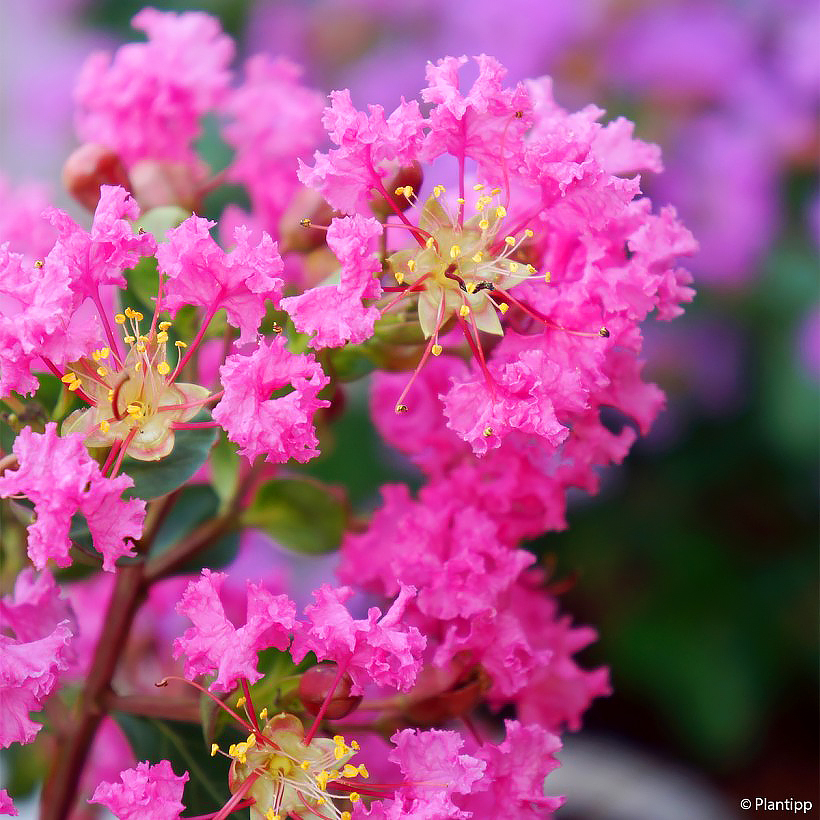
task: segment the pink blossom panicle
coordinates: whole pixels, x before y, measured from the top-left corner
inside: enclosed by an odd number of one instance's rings
[[[187,771],[176,777],[169,761],[162,759],[159,763],[151,765],[147,762],[140,762],[133,768],[121,772],[119,782],[103,782],[98,785],[88,803],[96,803],[106,807],[120,820],[177,820],[185,807],[182,802],[184,784],[190,779]]]
[[[214,573],[205,567],[200,578],[189,583],[176,607],[177,612],[191,619],[194,625],[174,641],[174,658],[185,655],[185,674],[189,677],[216,672],[216,678],[210,687],[213,691],[229,692],[234,688],[241,677],[254,684],[261,676],[257,669],[258,652],[269,647],[286,650],[290,642],[290,634],[294,626],[295,604],[285,595],[274,595],[262,586],[247,582],[247,617],[244,625],[236,629],[226,616],[220,597],[220,587],[227,577],[226,573]]]
[[[190,145],[200,133],[200,122],[203,115],[217,106],[225,96],[230,82],[228,66],[234,55],[234,44],[222,31],[216,18],[200,12],[171,13],[146,7],[133,18],[133,26],[147,34],[148,42],[123,45],[114,56],[103,52],[92,54],[86,61],[77,80],[74,93],[76,105],[75,125],[81,140],[101,144],[116,151],[128,168],[144,158],[198,165]]]

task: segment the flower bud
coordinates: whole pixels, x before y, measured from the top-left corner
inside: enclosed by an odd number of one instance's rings
[[[385,188],[392,203],[399,211],[405,211],[413,205],[413,197],[417,197],[423,181],[423,171],[420,164],[414,161],[411,165],[399,168],[392,178],[385,182]],[[371,207],[377,218],[383,219],[395,212],[393,207],[381,196],[375,196],[371,203]]]
[[[95,211],[100,195],[100,186],[104,184],[121,186],[130,190],[128,175],[117,154],[107,147],[93,143],[85,143],[77,148],[65,161],[62,171],[62,183],[71,196],[91,212]]]
[[[304,673],[299,681],[298,692],[299,697],[306,711],[314,716],[318,714],[336,678],[338,670],[335,664],[321,664],[311,668]],[[362,696],[351,696],[352,679],[346,672],[337,685],[333,696],[325,713],[325,717],[333,720],[342,718],[354,711],[362,700]]]
[[[200,183],[198,176],[188,165],[154,160],[141,160],[131,168],[130,175],[132,193],[144,212],[160,206],[177,205],[189,210],[196,210],[197,201],[199,197]]]
[[[416,725],[429,726],[441,725],[451,719],[470,714],[477,705],[481,702],[491,683],[487,674],[481,666],[473,666],[466,669],[444,690],[430,696],[417,699],[411,699],[404,711],[404,716]],[[422,687],[426,683],[433,683],[429,681],[422,681]]]

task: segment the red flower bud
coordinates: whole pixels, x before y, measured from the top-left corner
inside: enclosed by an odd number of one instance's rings
[[[104,184],[121,186],[130,190],[128,175],[117,154],[110,149],[98,144],[87,143],[78,147],[65,161],[62,171],[62,182],[69,193],[81,204],[92,212],[96,209],[100,195],[100,186]]]
[[[314,716],[318,714],[336,678],[338,670],[335,664],[321,664],[311,668],[304,673],[299,681],[298,694],[305,710]],[[352,683],[350,676],[345,673],[339,682],[325,714],[327,719],[339,719],[348,715],[356,709],[363,697],[350,695]]]

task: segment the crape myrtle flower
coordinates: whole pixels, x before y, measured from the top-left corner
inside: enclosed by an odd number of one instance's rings
[[[122,491],[134,485],[131,477],[123,474],[114,478],[105,477],[98,463],[92,459],[86,448],[83,436],[77,433],[59,436],[55,422],[50,422],[41,435],[25,427],[14,440],[13,451],[18,463],[17,469],[7,469],[0,477],[0,497],[26,496],[34,505],[34,520],[28,527],[27,553],[35,567],[42,570],[51,559],[60,567],[69,567],[71,542],[69,536],[72,516],[79,512],[85,517],[95,548],[103,555],[103,570],[113,572],[118,557],[134,555],[131,539],[141,536],[146,503],[140,499],[121,500]]]
[[[120,782],[104,782],[99,784],[88,802],[103,805],[108,809],[120,820],[176,820],[184,808],[182,797],[185,782],[190,778],[187,772],[177,777],[167,759],[153,765],[143,761],[134,768],[123,771],[120,776]]]
[[[336,149],[315,155],[314,167],[300,166],[300,178],[320,192],[332,206],[352,214],[389,205],[388,235],[401,244],[384,262],[396,281],[390,302],[378,302],[383,315],[397,307],[417,323],[426,343],[415,372],[393,405],[398,413],[408,412],[410,387],[430,356],[461,355],[460,343],[473,359],[440,395],[447,424],[479,456],[496,447],[515,430],[543,440],[555,451],[568,440],[577,420],[598,415],[601,405],[615,403],[643,426],[659,407],[652,397],[626,392],[639,383],[641,338],[637,325],[654,309],[660,318],[674,318],[691,295],[688,274],[677,267],[676,258],[697,247],[670,207],[654,215],[648,200],[640,197],[639,178],[619,175],[661,166],[657,148],[632,138],[631,124],[620,118],[605,127],[596,122],[604,112],[593,106],[569,114],[553,102],[549,79],[503,88],[504,69],[495,59],[477,56],[478,78],[466,93],[459,89],[459,73],[467,58],[446,58],[428,66],[422,98],[431,108],[425,119],[416,105],[405,102],[389,117],[376,105],[366,113],[353,110],[348,92],[334,92],[324,119]],[[416,163],[438,169],[446,156],[456,167],[457,188],[452,196],[441,183],[423,200],[411,184],[388,189],[400,168]],[[324,339],[321,314],[315,314],[311,330]]]
[[[39,710],[44,700],[54,689],[58,682],[60,673],[66,670],[73,659],[71,641],[77,630],[76,621],[68,604],[62,597],[52,577],[47,572],[37,576],[30,570],[24,570],[17,578],[13,595],[0,598],[0,696],[3,706],[0,722],[0,747],[4,748],[15,742],[25,744],[32,742],[42,726],[30,719],[29,712]],[[13,638],[5,632],[15,633]]]

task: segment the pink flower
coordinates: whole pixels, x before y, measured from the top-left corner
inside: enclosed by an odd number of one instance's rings
[[[381,314],[376,308],[362,306],[362,298],[378,298],[382,293],[381,285],[374,274],[381,274],[381,264],[374,252],[373,241],[382,234],[382,227],[376,219],[357,216],[333,220],[327,234],[327,244],[335,253],[341,264],[341,284],[313,288],[298,296],[282,299],[282,306],[291,316],[299,332],[315,334],[311,342],[312,348],[337,347],[349,342],[357,345],[372,336],[375,322]]]
[[[119,49],[113,59],[106,53],[95,53],[86,60],[75,87],[77,133],[83,141],[100,143],[115,150],[127,166],[146,158],[196,164],[190,143],[200,134],[200,118],[222,100],[230,83],[229,65],[234,53],[233,42],[222,33],[217,19],[201,12],[173,13],[146,8],[133,18],[133,25],[148,35],[148,43],[128,44]]]
[[[349,213],[362,209],[367,210],[371,189],[382,187],[387,169],[409,164],[414,160],[421,146],[424,122],[417,102],[403,102],[387,119],[381,106],[371,105],[367,114],[353,109],[349,90],[331,92],[331,106],[325,110],[323,122],[333,142],[339,147],[326,154],[316,152],[314,156],[315,167],[309,168],[300,159],[298,177],[304,184],[314,188],[336,209]]]
[[[158,269],[169,278],[165,281],[162,306],[174,316],[184,305],[195,305],[206,308],[209,317],[219,309],[225,309],[229,323],[241,331],[239,343],[245,344],[253,341],[266,309],[266,299],[278,306],[283,283],[277,275],[282,272],[283,264],[276,245],[266,233],[257,245],[252,245],[249,230],[243,226],[235,228],[236,247],[227,254],[213,239],[208,230],[216,224],[197,216],[191,216],[176,228],[168,232],[167,239],[157,250]]]
[[[560,765],[553,755],[562,747],[558,737],[537,726],[522,727],[516,720],[506,720],[505,724],[507,736],[503,743],[497,745],[485,744],[474,753],[476,758],[486,763],[484,778],[467,796],[458,799],[459,806],[474,812],[476,817],[508,817],[523,820],[547,817],[564,803],[564,798],[544,796],[544,780],[547,774]]]
[[[30,719],[29,712],[40,709],[43,701],[53,690],[58,680],[58,673],[68,667],[67,652],[73,633],[68,621],[61,621],[51,633],[39,639],[25,642],[0,634],[0,700],[4,706],[0,714],[0,747],[4,748],[15,742],[25,744],[31,742],[42,727]]]
[[[235,148],[235,157],[228,171],[228,178],[244,185],[250,195],[255,215],[267,230],[276,231],[283,213],[296,193],[302,189],[295,175],[296,159],[307,157],[323,136],[321,121],[323,99],[319,93],[300,84],[301,69],[283,57],[273,60],[264,55],[258,55],[248,60],[245,66],[246,79],[227,99],[223,109],[230,121],[224,128],[225,139]]]
[[[350,675],[353,682],[352,695],[361,694],[365,685],[371,682],[405,691],[411,688],[418,673],[426,640],[415,627],[401,626],[401,620],[409,599],[415,594],[415,588],[402,586],[398,596],[385,615],[376,607],[369,608],[367,620],[354,620],[343,603],[353,594],[349,587],[333,588],[325,584],[313,593],[317,602],[304,609],[310,624],[300,623],[295,633],[291,653],[297,664],[312,650],[319,660],[333,660]]]
[[[0,789],[0,814],[11,816],[19,816],[18,812],[14,806],[12,801],[5,789]]]
[[[13,450],[19,461],[18,470],[7,470],[0,478],[0,498],[23,493],[34,505],[35,520],[28,527],[28,553],[35,567],[42,569],[51,558],[61,567],[70,565],[69,551],[71,546],[69,531],[72,516],[78,512],[85,515],[95,548],[103,555],[103,570],[113,572],[118,557],[133,555],[130,538],[138,538],[142,533],[145,502],[139,499],[121,500],[123,489],[133,486],[133,480],[126,474],[110,479],[103,476],[97,463],[90,456],[84,445],[84,437],[80,434],[57,436],[56,423],[48,423],[43,434],[34,433],[30,428],[24,428],[14,441]]]
[[[318,443],[312,421],[316,409],[330,406],[328,401],[317,399],[317,394],[329,381],[314,356],[291,354],[286,349],[286,340],[280,336],[270,341],[262,340],[250,354],[236,354],[229,356],[219,371],[225,395],[212,411],[213,418],[221,424],[232,441],[239,445],[240,454],[251,460],[264,453],[268,462],[282,463],[291,458],[304,462],[318,455]],[[293,388],[291,393],[271,399],[271,393],[282,388]]]
[[[274,595],[260,585],[247,582],[247,618],[244,626],[237,628],[227,619],[219,596],[220,588],[227,575],[223,573],[214,573],[205,568],[200,579],[189,583],[176,607],[177,612],[190,618],[195,625],[174,641],[174,658],[186,655],[185,674],[189,677],[217,672],[216,680],[210,686],[210,690],[227,692],[235,687],[238,679],[245,678],[252,684],[262,677],[256,668],[258,652],[269,647],[285,650],[290,642],[290,634],[294,626],[295,604],[285,595]]]
[[[42,259],[52,247],[56,237],[54,230],[41,219],[41,214],[48,203],[44,190],[39,186],[31,183],[13,187],[2,173],[0,173],[0,244],[7,242],[15,252],[24,254],[29,260]]]
[[[78,630],[75,615],[69,602],[64,598],[52,575],[46,570],[38,574],[28,567],[20,572],[15,580],[13,595],[0,598],[0,623],[3,627],[12,629],[20,642],[29,642],[43,638],[50,634],[59,623],[66,622],[75,634]]]
[[[180,776],[176,776],[168,760],[163,760],[153,766],[146,762],[138,763],[135,768],[123,771],[120,775],[120,782],[103,782],[98,785],[89,803],[97,803],[104,806],[114,813],[119,820],[176,820],[184,809],[182,798],[185,783],[190,778],[187,771]]]

